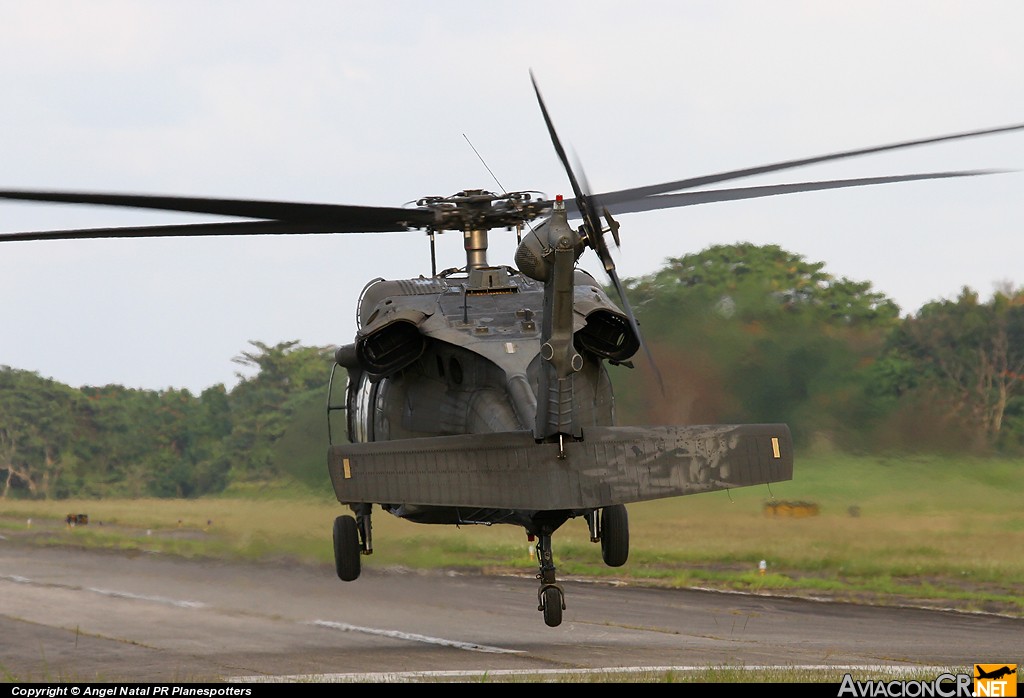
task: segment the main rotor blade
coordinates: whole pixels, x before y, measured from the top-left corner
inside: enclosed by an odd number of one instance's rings
[[[345,228],[344,232],[402,231],[414,227],[422,227],[434,222],[434,213],[425,209],[415,209],[236,199],[61,191],[0,190],[0,199],[109,206],[208,214],[259,219],[270,219],[300,223],[322,223],[329,220]]]
[[[716,202],[759,198],[785,194],[921,180],[976,176],[1009,172],[1005,170],[977,170],[975,171],[944,172],[902,175],[771,185],[655,195],[608,205],[607,209],[616,214],[622,214],[681,207]],[[575,210],[575,202],[565,201],[570,218]]]
[[[170,237],[195,237],[245,235],[320,234],[385,232],[399,232],[407,228],[398,229],[394,228],[371,230],[363,226],[351,230],[350,226],[331,223],[300,223],[273,220],[194,224],[188,224],[78,229],[0,233],[0,242],[75,239],[147,238]]]
[[[761,174],[869,154],[986,135],[1016,131],[1024,129],[1024,124],[1012,125],[958,133],[924,139],[920,139],[840,152],[807,158],[779,162],[770,164],[641,187],[599,194],[603,204],[610,204],[685,189]]]

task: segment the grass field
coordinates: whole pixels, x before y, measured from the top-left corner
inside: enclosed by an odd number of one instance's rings
[[[569,521],[553,538],[559,576],[614,577],[636,583],[723,588],[824,596],[881,603],[908,602],[1024,616],[1024,516],[1019,497],[1024,485],[1024,461],[927,457],[884,458],[821,454],[798,459],[792,482],[629,505],[631,548],[629,563],[618,569],[605,568],[582,519]],[[310,564],[332,564],[331,523],[342,510],[327,487],[324,493],[271,487],[194,500],[126,500],[0,501],[0,536],[37,545],[74,545],[153,550],[193,557],[286,558]],[[447,567],[535,573],[536,567],[523,530],[512,526],[416,526],[377,511],[374,517],[374,555],[364,559],[364,566]],[[69,528],[63,521],[66,513],[88,513],[90,524]]]

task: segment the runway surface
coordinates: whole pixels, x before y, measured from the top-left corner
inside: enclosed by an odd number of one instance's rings
[[[336,681],[397,681],[413,672],[491,672],[600,670],[614,667],[817,666],[894,668],[912,666],[966,668],[975,663],[1020,662],[1024,657],[1024,619],[931,610],[885,608],[806,600],[688,590],[657,589],[575,581],[565,582],[567,606],[561,627],[547,628],[537,607],[537,581],[530,576],[496,577],[376,569],[367,565],[357,582],[341,583],[331,567],[185,560],[156,554],[33,548],[0,541],[0,673],[19,681],[129,681],[162,682],[289,680]]]

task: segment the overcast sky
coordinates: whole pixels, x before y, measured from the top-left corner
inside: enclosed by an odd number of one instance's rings
[[[388,206],[471,188],[572,193],[548,138],[529,80],[533,68],[558,131],[598,192],[913,138],[1024,122],[1024,2],[1015,1],[703,2],[272,2],[0,1],[0,188],[66,189],[273,199]],[[429,275],[429,249],[422,233],[375,235],[0,243],[0,362],[78,386],[114,383],[149,389],[234,385],[239,366],[231,361],[254,341],[333,345],[353,341],[355,300],[368,279]],[[825,266],[834,275],[869,281],[911,314],[930,299],[955,298],[965,284],[988,298],[998,283],[1024,284],[1024,172],[803,194],[621,216],[623,246],[614,257],[623,278],[655,272],[667,258],[731,242],[773,243]],[[1024,132],[873,156],[736,182],[741,185],[976,168],[1024,169]],[[0,231],[178,221],[177,217],[104,208],[0,203]],[[440,237],[441,268],[465,264],[459,235]],[[514,234],[493,234],[489,262],[511,264]]]

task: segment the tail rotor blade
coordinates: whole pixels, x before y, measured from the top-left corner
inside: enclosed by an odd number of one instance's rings
[[[656,364],[648,344],[643,338],[637,321],[626,295],[625,290],[616,272],[613,268],[609,273],[609,275],[622,303],[630,325],[637,337],[646,354],[649,363],[655,374],[662,396],[665,397],[666,393],[662,376]]]
[[[600,237],[600,223],[589,195],[582,188],[570,164],[564,148],[559,138],[542,97],[534,75],[531,69],[530,76],[552,143],[568,177],[575,196],[575,204],[583,218],[588,245],[600,253],[596,245],[601,244],[597,241]],[[605,255],[601,255],[602,261],[606,264]]]
[[[616,271],[614,261],[604,241],[597,203],[594,197],[590,195],[585,179],[582,187],[569,162],[568,158],[555,129],[542,97],[534,75],[531,69],[530,76],[551,140],[567,174],[575,196],[575,204],[583,218],[587,243],[598,255],[617,292],[631,327],[644,350],[651,366],[655,372],[662,395],[665,395],[664,383],[648,346],[644,340],[637,321]],[[607,208],[603,209],[617,246],[619,246],[618,225],[611,217]]]

